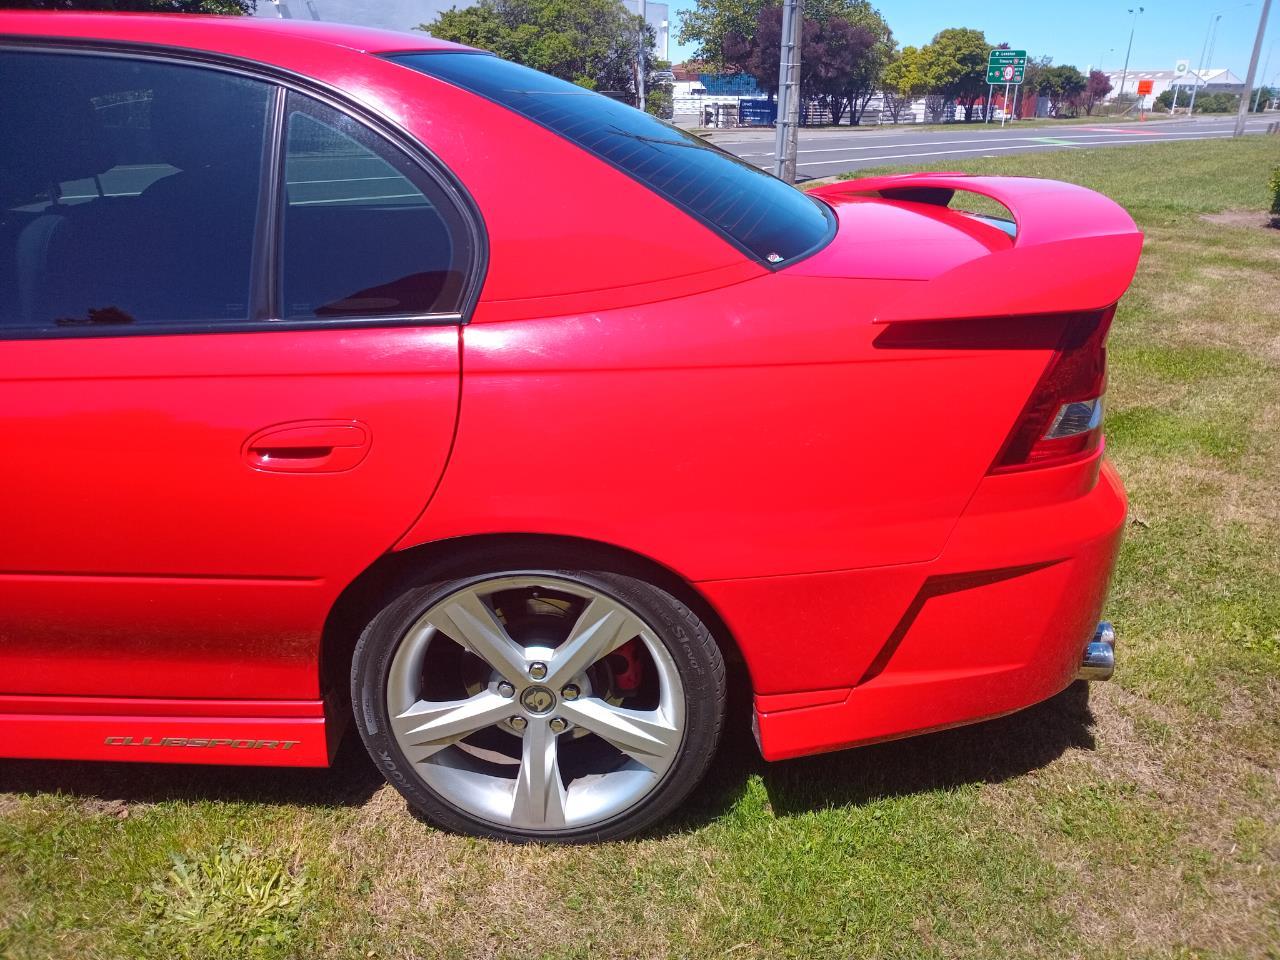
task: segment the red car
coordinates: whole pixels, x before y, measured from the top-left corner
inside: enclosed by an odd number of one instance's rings
[[[386,777],[427,817],[445,828],[519,840],[590,840],[625,836],[669,814],[702,776],[717,744],[732,683],[750,690],[759,750],[771,761],[914,734],[1015,711],[1111,669],[1113,634],[1099,620],[1125,517],[1124,491],[1101,451],[1106,333],[1138,260],[1142,236],[1123,209],[1089,190],[1049,181],[933,174],[844,181],[805,194],[637,110],[514,64],[426,37],[314,23],[192,17],[0,13],[0,414],[9,455],[0,483],[0,756],[322,767],[351,720]],[[1009,208],[1009,222],[949,208],[955,190],[985,195]]]

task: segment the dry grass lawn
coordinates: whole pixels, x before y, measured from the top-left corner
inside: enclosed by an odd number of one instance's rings
[[[1116,681],[1069,691],[1030,711],[979,726],[820,758],[766,766],[743,729],[731,737],[709,778],[678,821],[641,840],[592,848],[520,848],[440,834],[414,819],[351,743],[330,771],[227,770],[0,762],[0,956],[7,958],[220,958],[781,957],[1280,958],[1280,232],[1259,228],[1268,168],[1280,161],[1280,137],[1027,155],[958,165],[976,171],[1058,177],[1100,189],[1129,207],[1148,235],[1135,288],[1121,305],[1112,339],[1108,446],[1132,492],[1132,516],[1109,611],[1122,633]]]

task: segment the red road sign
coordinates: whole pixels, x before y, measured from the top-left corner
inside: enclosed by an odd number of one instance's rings
[[[1139,96],[1146,96],[1151,94],[1153,90],[1153,80],[1149,79],[1145,79],[1143,80],[1139,80],[1137,90]]]

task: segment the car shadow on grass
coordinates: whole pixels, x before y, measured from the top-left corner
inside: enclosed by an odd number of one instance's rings
[[[707,777],[669,828],[675,830],[695,828],[726,813],[740,800],[754,775],[762,779],[774,816],[786,816],[835,807],[861,805],[882,799],[976,783],[999,783],[1048,765],[1070,748],[1094,749],[1093,718],[1089,705],[1089,684],[1079,681],[1047,701],[1017,713],[989,721],[930,734],[796,760],[768,763],[761,758],[745,723],[731,723],[723,745]]]
[[[706,779],[677,813],[647,835],[660,836],[697,829],[725,815],[742,798],[753,776],[761,777],[776,817],[979,782],[997,783],[1047,765],[1070,748],[1093,748],[1087,683],[1076,683],[1054,698],[1014,715],[956,729],[803,759],[768,764],[761,758],[749,732],[749,702],[732,703],[725,738]],[[364,805],[385,782],[352,731],[348,731],[330,769],[305,769],[82,762],[0,760],[0,791],[16,794],[56,793],[107,807],[170,802],[231,802],[334,807]]]
[[[0,760],[0,792],[20,794],[56,793],[111,807],[170,802],[221,801],[330,807],[364,805],[384,781],[357,737],[349,730],[329,768],[285,768],[101,762]]]

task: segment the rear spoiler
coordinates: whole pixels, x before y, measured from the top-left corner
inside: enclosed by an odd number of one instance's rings
[[[812,191],[817,197],[872,193],[885,199],[946,206],[958,190],[985,196],[1009,208],[1017,230],[1012,247],[962,264],[930,280],[917,282],[875,311],[874,324],[997,317],[1099,310],[1114,304],[1127,289],[1135,273],[1144,238],[1125,209],[1101,194],[1073,184],[1033,178],[973,176],[959,173],[923,173],[866,178],[830,184]]]

